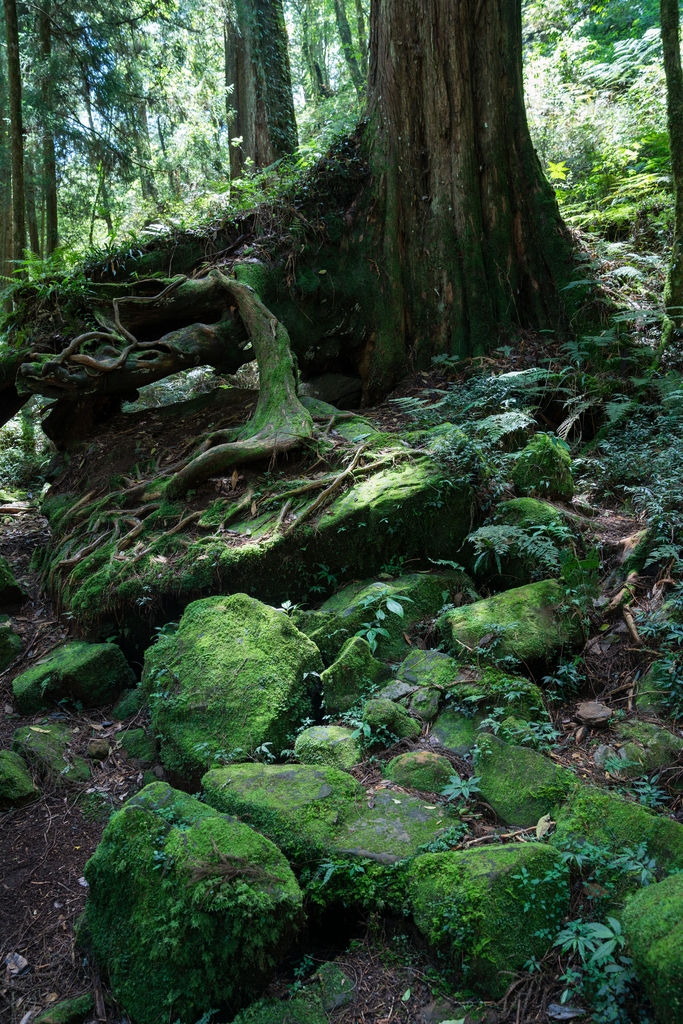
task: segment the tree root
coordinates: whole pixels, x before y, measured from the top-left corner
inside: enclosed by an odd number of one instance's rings
[[[315,500],[311,505],[307,507],[285,531],[283,535],[287,536],[293,532],[304,520],[310,517],[326,500],[339,487],[341,483],[351,475],[366,446],[360,446],[356,451],[349,467],[336,477],[333,481]]]

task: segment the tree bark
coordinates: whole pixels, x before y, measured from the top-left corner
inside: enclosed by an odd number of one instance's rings
[[[52,44],[50,12],[50,0],[44,0],[38,14],[38,27],[39,45],[43,67],[41,86],[41,95],[43,106],[42,149],[43,179],[43,191],[45,206],[45,238],[44,251],[46,256],[51,255],[59,244],[55,141],[52,122],[53,112],[53,98],[51,82],[51,66]]]
[[[360,100],[365,88],[365,81],[360,69],[354,50],[351,32],[346,12],[344,0],[334,0],[335,16],[341,44],[342,52],[358,97]]]
[[[680,33],[680,17],[678,0],[660,0],[661,29],[667,90],[667,114],[674,195],[674,236],[664,292],[665,319],[662,340],[664,347],[674,336],[683,334],[683,72],[681,64]]]
[[[237,115],[233,122],[231,137],[243,139],[239,146],[231,147],[231,169],[234,177],[247,166],[257,170],[265,168],[284,156],[293,152],[298,142],[282,0],[235,0],[236,21],[225,26],[226,88],[233,85],[232,100]]]
[[[12,252],[15,275],[20,273],[18,263],[23,260],[26,241],[24,167],[24,146],[21,98],[22,93],[20,63],[18,23],[16,0],[4,0],[7,46],[7,56],[12,164],[12,213],[13,219]]]
[[[365,81],[367,82],[368,71],[367,48],[367,39],[364,13],[362,4],[362,0],[355,0],[357,28],[361,70]]]
[[[39,258],[41,254],[36,207],[36,193],[37,191],[34,164],[32,158],[28,157],[26,161],[25,174],[26,217],[29,240],[30,251]]]
[[[4,66],[0,66],[0,279],[8,279],[12,274],[12,201],[11,178],[11,143],[7,132],[8,112],[7,83]]]

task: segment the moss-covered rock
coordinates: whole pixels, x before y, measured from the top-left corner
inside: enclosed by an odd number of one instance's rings
[[[241,1012],[234,1019],[232,1024],[328,1024],[328,1017],[324,1011],[319,991],[315,990],[296,994],[292,999],[263,999],[257,1001]]]
[[[585,839],[592,843],[618,850],[628,847],[635,848],[645,841],[650,856],[655,858],[659,869],[683,869],[683,825],[623,797],[618,794],[583,785],[577,785],[557,815],[557,827],[551,841],[560,847],[572,838]]]
[[[236,1008],[261,994],[277,962],[291,942],[302,919],[302,893],[282,853],[263,836],[162,782],[143,789],[112,817],[92,858],[86,863],[85,876],[89,886],[85,911],[93,959],[107,971],[115,997],[139,1024],[157,1024],[159,1017],[192,1021],[224,1001]]]
[[[512,473],[512,480],[520,494],[529,495],[556,500],[571,501],[574,493],[574,485],[571,473],[571,460],[568,452],[550,435],[539,433],[526,446],[519,455]]]
[[[390,779],[399,785],[423,791],[439,793],[447,784],[454,773],[454,769],[446,758],[429,751],[411,751],[392,759],[384,766],[383,773],[385,777]]]
[[[510,746],[491,734],[484,734],[479,736],[475,762],[475,771],[480,777],[479,785],[483,799],[492,806],[501,820],[506,823],[527,827],[534,825],[544,815],[556,812],[576,782],[576,776],[571,772],[558,766],[548,758],[537,752],[524,747]]]
[[[501,720],[497,734],[498,738],[510,745],[515,746],[525,746],[531,748],[538,746],[538,741],[535,733],[530,723],[523,719],[513,715],[510,715]]]
[[[10,564],[3,556],[0,556],[0,611],[10,610],[20,605],[26,600],[27,596],[16,580]]]
[[[510,656],[528,664],[545,664],[562,651],[571,650],[582,642],[582,633],[579,621],[568,611],[562,611],[563,593],[559,584],[550,579],[514,589],[445,613],[437,622],[437,630],[453,653],[461,653],[464,647],[474,652],[478,658]]]
[[[619,752],[622,757],[633,763],[623,769],[623,773],[632,779],[675,762],[683,748],[683,739],[666,729],[653,723],[634,721],[618,723],[615,729],[615,735],[622,746]]]
[[[430,722],[437,716],[441,697],[441,691],[433,687],[418,687],[412,694],[410,698],[410,711],[426,722]]]
[[[318,970],[317,977],[320,983],[323,1009],[329,1012],[349,1003],[354,999],[355,987],[352,979],[335,962],[329,962],[321,965]]]
[[[21,651],[22,647],[21,637],[12,629],[9,621],[0,621],[0,672],[2,672]]]
[[[0,753],[0,808],[4,809],[21,806],[39,797],[41,792],[35,787],[31,776],[28,771],[26,763],[17,752],[3,749]]]
[[[279,845],[289,857],[300,861],[325,856],[352,856],[369,858],[385,865],[412,856],[419,847],[433,840],[443,826],[443,807],[428,805],[412,797],[387,791],[376,792],[370,808],[364,790],[350,775],[332,767],[299,765],[269,766],[254,764],[240,764],[210,771],[202,779],[206,802],[224,812],[239,815],[240,819],[253,825]]]
[[[176,633],[163,637],[146,652],[142,685],[149,698],[153,728],[161,737],[161,756],[166,767],[186,778],[199,773],[218,756],[245,759],[264,743],[270,744],[278,756],[301,720],[312,715],[306,674],[322,672],[322,661],[317,647],[297,629],[288,616],[242,593],[224,597],[208,598],[188,604]]]
[[[40,709],[65,699],[81,702],[87,708],[100,706],[109,703],[125,688],[131,686],[135,678],[133,672],[119,648],[113,644],[91,644],[83,642],[72,642],[52,652],[13,681],[13,690],[18,709],[23,714],[31,714]]]
[[[410,738],[417,738],[421,731],[419,723],[413,718],[398,704],[385,698],[375,698],[366,702],[363,711],[363,720],[370,725],[372,732],[371,742],[387,745],[397,739]]]
[[[417,687],[433,687],[445,689],[458,681],[461,668],[460,664],[454,659],[447,655],[434,650],[412,650],[399,667],[396,674],[396,679]]]
[[[53,779],[58,783],[87,781],[92,773],[85,759],[73,753],[71,748],[73,736],[68,725],[61,723],[50,723],[44,722],[39,725],[21,727],[13,733],[12,749],[38,770],[43,775]]]
[[[331,765],[343,769],[349,768],[361,761],[361,751],[360,744],[353,731],[345,728],[332,726],[314,726],[304,730],[299,734],[295,743],[295,754],[301,763],[310,765],[321,764]]]
[[[137,688],[124,690],[112,709],[112,718],[120,720],[124,720],[137,714],[144,706],[146,702],[146,696],[141,687],[135,687]]]
[[[154,761],[157,755],[158,745],[155,737],[147,733],[141,728],[127,730],[118,734],[116,738],[116,746],[127,752],[130,758],[143,761]]]
[[[661,1024],[683,1024],[683,874],[677,874],[650,885],[629,897],[621,917],[628,948],[638,977],[643,983]]]
[[[390,675],[390,671],[385,664],[375,659],[366,639],[359,637],[352,637],[345,641],[335,661],[321,675],[324,705],[328,714],[336,714],[346,712],[375,685]]]
[[[512,972],[519,971],[529,958],[542,956],[550,942],[537,934],[552,935],[566,912],[569,900],[568,873],[556,851],[545,845],[531,843],[521,846],[502,846],[476,850],[429,854],[417,857],[408,870],[409,889],[415,923],[430,943],[448,953],[455,965],[468,964],[468,983],[490,998],[500,998],[508,987]]]
[[[567,543],[564,539],[568,534],[566,518],[561,512],[548,502],[529,497],[521,497],[502,502],[496,506],[495,525],[503,527],[508,526],[524,530],[541,541],[555,543],[562,540]],[[511,534],[512,543],[509,554],[500,557],[500,573],[492,577],[496,589],[506,589],[542,579],[549,574],[548,556],[552,554],[552,548],[545,552],[537,543],[535,552],[533,544],[522,548]],[[491,576],[492,565],[487,568]]]
[[[81,1024],[90,1013],[93,1008],[93,996],[91,992],[87,992],[79,996],[55,1004],[35,1019],[35,1024]]]

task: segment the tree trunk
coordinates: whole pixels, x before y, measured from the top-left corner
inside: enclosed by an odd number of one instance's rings
[[[8,118],[7,85],[4,67],[0,67],[0,285],[6,284],[6,280],[12,275],[12,201],[11,178],[11,145],[7,130]]]
[[[344,0],[334,0],[335,16],[343,53],[355,90],[360,100],[365,88],[365,81],[360,69],[354,50],[351,32],[346,12]]]
[[[664,346],[676,335],[680,337],[683,333],[683,72],[681,64],[680,35],[680,17],[678,0],[660,0],[661,29],[667,90],[667,114],[674,194],[674,234],[670,260],[664,292],[665,320],[662,341]]]
[[[368,372],[370,393],[385,392],[408,358],[414,365],[427,365],[432,354],[449,353],[459,357],[475,356],[497,347],[515,326],[555,330],[565,322],[557,287],[567,284],[571,270],[571,242],[561,219],[553,191],[545,179],[529,135],[523,98],[521,0],[372,0],[368,100],[370,166],[374,176],[375,197],[370,222],[374,222],[378,269],[374,335]],[[353,238],[368,228],[360,223]]]
[[[32,158],[28,157],[26,161],[25,176],[26,216],[29,240],[29,244],[31,251],[35,256],[40,257],[41,253],[36,206],[36,195],[37,189],[36,185],[34,164]]]
[[[282,0],[235,0],[236,23],[225,27],[226,87],[233,86],[232,101],[237,113],[231,133],[232,138],[241,138],[242,142],[231,150],[231,168],[234,177],[247,165],[257,170],[269,166],[284,155],[292,153],[297,145],[297,134]]]
[[[362,0],[355,0],[357,26],[360,60],[361,70],[365,81],[367,82],[368,71],[367,48],[367,41],[365,19],[362,4]]]
[[[44,252],[48,257],[59,245],[55,142],[52,121],[53,111],[51,77],[51,39],[50,0],[44,0],[38,14],[38,26],[39,44],[43,66],[43,73],[41,83],[41,94],[43,106],[42,149],[43,179],[43,193],[45,205],[45,241]]]
[[[21,99],[21,80],[17,10],[15,0],[4,0],[4,9],[6,26],[11,145],[12,159],[12,214],[13,218],[12,253],[15,274],[19,273],[18,263],[23,260],[26,241],[24,172],[24,147]]]

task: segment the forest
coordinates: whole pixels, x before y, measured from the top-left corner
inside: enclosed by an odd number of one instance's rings
[[[683,1024],[683,80],[679,0],[122,0],[118,6],[71,0],[3,0],[0,73],[0,1017],[10,1024],[515,1024],[574,1020],[588,1024]]]

